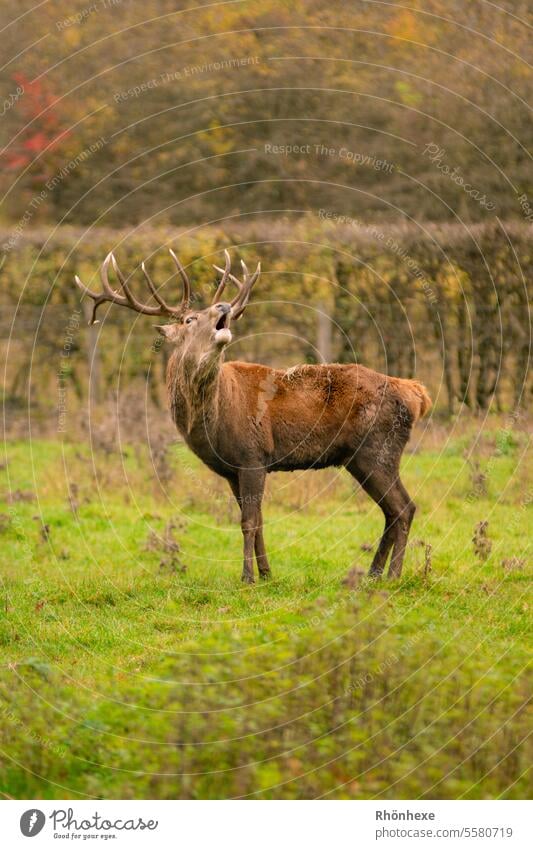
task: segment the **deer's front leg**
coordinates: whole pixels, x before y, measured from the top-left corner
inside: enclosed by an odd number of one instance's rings
[[[244,543],[244,557],[242,579],[244,583],[254,583],[254,552],[256,537],[261,522],[261,505],[264,489],[266,476],[264,470],[258,469],[244,469],[239,471],[239,497],[241,508],[241,525]]]

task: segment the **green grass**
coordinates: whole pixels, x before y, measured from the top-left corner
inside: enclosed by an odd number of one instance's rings
[[[251,587],[241,585],[241,536],[230,492],[180,445],[159,483],[143,447],[127,446],[122,454],[91,453],[88,446],[54,442],[8,443],[0,483],[0,524],[2,551],[0,722],[3,733],[0,790],[12,797],[301,798],[522,797],[527,794],[526,666],[530,650],[529,571],[526,529],[532,520],[522,434],[500,446],[498,432],[486,432],[477,450],[487,477],[485,496],[474,490],[463,456],[466,435],[424,448],[405,457],[403,477],[419,508],[401,582],[343,584],[351,565],[367,571],[372,555],[360,546],[377,543],[383,523],[379,511],[342,471],[272,476],[265,500],[266,535],[274,578]],[[475,524],[488,519],[493,551],[485,562],[475,555],[472,540]],[[163,546],[164,529],[172,519],[180,551],[174,561]],[[431,544],[431,571],[424,575],[424,548],[417,540]],[[513,557],[527,561],[506,569],[501,562]],[[70,485],[76,484],[74,512],[67,498]]]

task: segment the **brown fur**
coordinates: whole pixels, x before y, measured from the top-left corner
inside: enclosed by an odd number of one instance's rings
[[[214,472],[227,479],[241,507],[244,542],[243,580],[253,582],[253,553],[261,576],[271,574],[263,539],[261,504],[267,472],[345,466],[385,513],[385,529],[371,568],[371,575],[380,575],[392,547],[389,576],[400,576],[408,532],[415,509],[399,478],[399,462],[413,423],[426,413],[431,403],[425,387],[416,381],[386,376],[359,365],[304,365],[283,371],[262,365],[223,361],[223,346],[214,345],[206,329],[211,326],[200,312],[193,334],[173,324],[162,329],[176,347],[167,367],[169,401],[175,424],[192,451]]]
[[[418,381],[414,380],[399,378],[392,378],[397,384],[406,404],[412,413],[415,422],[426,415],[430,409],[432,404],[430,397],[424,385]]]
[[[92,322],[101,303],[112,302],[144,314],[173,317],[175,323],[157,328],[175,348],[168,362],[167,379],[169,402],[173,420],[189,447],[209,468],[226,479],[241,508],[241,524],[244,540],[243,581],[254,582],[253,560],[255,556],[260,576],[271,574],[263,538],[262,501],[266,476],[269,472],[344,466],[381,508],[385,517],[385,527],[369,573],[379,577],[392,550],[388,576],[400,576],[405,548],[415,508],[399,478],[400,459],[414,423],[430,409],[431,401],[423,385],[416,381],[389,377],[358,365],[302,365],[284,371],[242,362],[224,363],[224,347],[231,341],[230,322],[241,317],[260,272],[260,263],[252,276],[243,262],[243,282],[231,274],[231,258],[226,250],[223,274],[210,307],[199,311],[190,309],[191,289],[188,277],[174,252],[170,252],[184,287],[181,305],[173,308],[164,301],[143,266],[153,301],[145,305],[134,297],[112,254],[107,256],[101,268],[102,293],[91,291],[76,277],[77,286],[94,302]],[[231,303],[220,301],[229,280],[239,288]],[[113,289],[107,275],[112,264],[123,293]]]

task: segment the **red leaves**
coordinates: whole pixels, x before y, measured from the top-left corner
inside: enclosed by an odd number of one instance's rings
[[[58,105],[58,98],[52,94],[40,79],[30,80],[22,73],[18,72],[13,75],[13,79],[18,85],[22,92],[17,108],[20,112],[23,122],[22,126],[12,144],[8,145],[2,155],[4,167],[11,170],[21,170],[31,164],[35,158],[54,147],[68,135],[68,131],[63,128],[63,119]]]
[[[22,147],[28,151],[39,152],[45,149],[48,143],[48,138],[44,132],[38,132],[33,135],[29,137],[23,142]]]

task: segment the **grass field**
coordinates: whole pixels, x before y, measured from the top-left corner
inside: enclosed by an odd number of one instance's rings
[[[339,470],[271,477],[265,503],[266,536],[275,578],[251,587],[241,585],[241,534],[229,490],[178,444],[167,454],[152,459],[143,444],[112,449],[57,441],[9,442],[0,476],[2,562],[0,712],[2,730],[0,791],[13,798],[229,798],[450,798],[525,797],[528,789],[528,688],[530,553],[526,529],[531,527],[531,488],[525,458],[528,438],[523,430],[511,433],[496,420],[479,436],[476,422],[456,433],[452,426],[418,433],[404,462],[402,477],[419,507],[400,583],[368,582],[364,577],[383,524],[378,508]],[[473,529],[487,520],[490,545]]]

